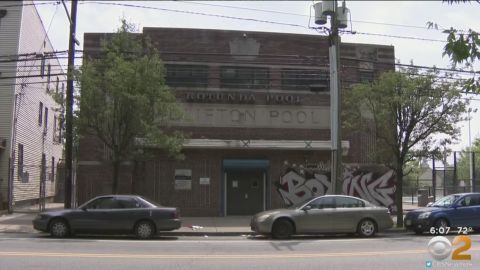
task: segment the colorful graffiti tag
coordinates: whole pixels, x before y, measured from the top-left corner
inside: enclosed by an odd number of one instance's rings
[[[366,165],[353,164],[349,165],[345,165],[344,178],[342,189],[343,194],[362,198],[374,204],[388,207],[393,213],[396,209],[394,203],[395,181],[395,176],[393,170],[377,165]],[[277,187],[278,192],[286,205],[291,205],[304,202],[316,196],[327,194],[331,186],[330,173],[324,170],[304,168],[300,170],[289,167],[281,177]]]
[[[297,170],[290,168],[281,178],[279,184],[277,185],[277,189],[285,203],[285,204],[290,205],[301,203],[313,197],[326,194],[331,186],[329,178],[329,174],[317,172],[307,169],[303,170],[303,173],[297,172]]]
[[[344,178],[342,189],[343,194],[362,198],[376,205],[388,207],[392,212],[396,212],[396,207],[394,203],[395,184],[396,178],[393,170],[382,166],[368,165],[345,165]]]

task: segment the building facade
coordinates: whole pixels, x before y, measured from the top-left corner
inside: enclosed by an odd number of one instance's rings
[[[14,206],[39,202],[43,203],[45,199],[51,198],[55,193],[55,179],[57,163],[62,159],[62,150],[61,127],[62,119],[60,107],[54,100],[53,94],[62,95],[65,83],[65,77],[56,54],[50,42],[39,15],[32,1],[1,1],[0,6],[0,144],[0,209],[6,209],[9,203]]]
[[[184,215],[210,216],[249,215],[259,211],[298,203],[316,195],[327,193],[330,188],[330,114],[328,38],[316,35],[220,30],[165,28],[143,28],[142,36],[147,37],[160,54],[166,68],[166,82],[172,89],[187,115],[186,119],[170,119],[174,128],[190,135],[183,148],[185,159],[181,161],[170,159],[159,152],[154,159],[138,162],[127,161],[122,165],[119,184],[121,192],[139,194],[163,204],[179,207]],[[365,165],[371,163],[369,157],[375,147],[375,136],[355,131],[345,131],[342,140],[344,160],[347,164],[342,188],[345,193],[368,196],[378,204],[389,205],[393,203],[394,177],[389,169]],[[344,95],[352,83],[372,80],[384,71],[394,70],[394,48],[390,46],[342,43],[341,48],[341,77]],[[105,147],[94,138],[86,137],[80,141],[77,176],[77,195],[80,203],[96,195],[109,193],[111,189],[111,171]],[[84,37],[84,53],[93,55],[101,49],[101,41],[108,33],[86,33]],[[359,184],[362,180],[370,183],[371,190],[382,187],[389,190],[365,195]]]

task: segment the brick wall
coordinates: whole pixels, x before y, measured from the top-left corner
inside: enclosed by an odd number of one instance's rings
[[[282,68],[309,69],[328,71],[328,43],[326,38],[318,35],[309,35],[240,31],[145,27],[142,34],[135,34],[139,39],[147,37],[158,50],[164,63],[200,64],[209,66],[208,84],[207,88],[179,87],[173,89],[178,101],[185,103],[190,102],[224,104],[229,102],[222,100],[188,100],[187,95],[191,93],[215,93],[232,94],[247,93],[254,96],[253,104],[277,106],[266,102],[267,95],[293,95],[301,100],[300,105],[319,106],[329,106],[330,98],[327,92],[316,93],[309,91],[281,91],[281,79],[280,72]],[[328,161],[331,154],[327,151],[228,150],[185,150],[185,160],[181,161],[170,160],[159,151],[154,158],[135,164],[121,165],[120,188],[123,193],[137,193],[165,205],[178,206],[184,215],[213,216],[222,215],[222,173],[222,163],[224,159],[269,159],[267,208],[281,207],[284,203],[276,190],[274,183],[278,181],[284,169],[284,161],[300,164],[308,162]],[[347,96],[350,85],[371,74],[375,78],[385,71],[394,69],[394,46],[343,43],[341,47],[341,75],[343,94]],[[330,140],[330,129],[300,128],[202,127],[193,125],[173,128],[188,133],[191,138],[226,139],[246,140],[250,139],[279,140]],[[94,196],[109,193],[111,182],[111,167],[103,144],[94,138],[87,136],[80,141],[79,161],[89,161],[90,165],[79,165],[77,180],[78,200],[82,202]],[[263,90],[241,89],[220,89],[220,71],[222,66],[251,66],[269,68],[270,72],[268,88]],[[369,162],[369,154],[375,146],[375,139],[373,135],[352,131],[344,131],[342,139],[350,141],[350,151],[344,162],[357,163]],[[110,36],[104,33],[86,33],[84,37],[84,56],[95,57],[100,50],[101,39]],[[175,169],[192,169],[192,189],[188,191],[174,190]],[[250,56],[241,56],[232,54],[231,42],[242,42],[247,39],[253,45],[249,47]],[[210,177],[210,186],[198,185],[199,177]],[[286,104],[295,108],[297,104]],[[236,103],[229,103],[233,108]]]

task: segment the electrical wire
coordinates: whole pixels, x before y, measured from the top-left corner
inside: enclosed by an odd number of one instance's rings
[[[130,4],[120,3],[108,2],[104,2],[90,1],[88,2],[81,2],[78,4],[97,4],[104,5],[119,6],[135,8],[147,9],[165,11],[181,13],[194,15],[198,15],[214,17],[229,19],[242,20],[256,22],[266,23],[287,26],[297,27],[309,29],[303,25],[297,24],[279,22],[249,18],[242,18],[233,16],[229,16],[223,15],[198,12],[182,10],[163,8],[149,6]]]
[[[297,27],[305,29],[310,29],[315,30],[315,27],[309,27],[302,25],[290,23],[272,21],[262,20],[250,18],[246,18],[231,16],[222,15],[200,12],[196,12],[181,10],[154,7],[150,6],[138,5],[118,3],[105,2],[91,1],[86,1],[79,4],[93,4],[108,5],[129,7],[155,10],[184,13],[187,14],[209,16],[230,19],[250,21],[266,23],[287,26]],[[368,35],[375,36],[380,36],[393,38],[397,38],[413,40],[428,41],[447,43],[447,41],[445,40],[430,39],[426,38],[409,36],[393,35],[381,34],[377,33],[359,32],[355,32],[358,34]],[[346,30],[341,33],[348,33]],[[355,30],[351,33],[354,34]],[[381,24],[376,22],[374,23]]]
[[[242,7],[225,5],[206,3],[202,2],[184,1],[176,1],[179,3],[191,4],[209,6],[213,6],[218,7],[235,9],[242,10],[246,10],[258,12],[273,13],[273,14],[290,15],[294,16],[307,17],[311,18],[311,14],[303,14],[287,12],[273,10],[269,10],[253,8]],[[411,25],[391,23],[380,22],[360,20],[350,20],[351,22],[368,24],[381,25],[392,26],[396,27],[411,28],[426,30],[434,30],[443,31],[448,29],[442,27],[436,28],[429,28],[425,26]],[[465,30],[456,29],[461,32],[468,32]]]
[[[33,6],[48,5],[57,5],[61,2],[57,1],[55,2],[51,1],[50,2],[40,3],[34,3],[36,2],[28,3],[17,4],[9,5],[0,5],[0,8],[17,7]]]

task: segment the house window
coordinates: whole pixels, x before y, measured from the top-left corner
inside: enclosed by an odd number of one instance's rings
[[[207,87],[208,83],[208,66],[202,65],[180,65],[166,64],[166,85],[173,87]]]
[[[46,181],[46,165],[47,167],[46,160],[46,156],[43,152],[41,162],[41,174],[40,178],[41,182]]]
[[[47,91],[50,91],[51,74],[51,66],[52,65],[48,64],[47,69]]]
[[[51,162],[51,170],[50,181],[53,182],[55,177],[55,159],[56,158],[52,157]]]
[[[43,55],[41,56],[40,71],[40,76],[43,78],[45,75],[45,56]]]
[[[56,142],[57,140],[56,136],[57,134],[57,119],[56,115],[54,115],[53,130],[53,142]]]
[[[43,116],[43,104],[41,101],[39,104],[39,108],[38,123],[39,126],[42,126]]]
[[[374,72],[371,70],[361,70],[358,72],[359,76],[359,81],[362,82],[373,82],[374,78]]]
[[[244,67],[221,67],[221,88],[235,88],[258,89],[269,89],[269,68]]]
[[[45,107],[44,122],[44,130],[46,133],[48,126],[48,109],[49,108]]]
[[[310,70],[288,69],[282,69],[281,73],[282,81],[282,89],[287,90],[296,90],[321,91],[329,91],[329,75],[328,71],[320,70]]]
[[[20,181],[24,181],[23,176],[24,158],[24,148],[23,144],[18,144],[18,151],[17,166],[17,170],[18,176]]]
[[[55,93],[58,94],[59,88],[59,79],[57,76],[56,79]]]

